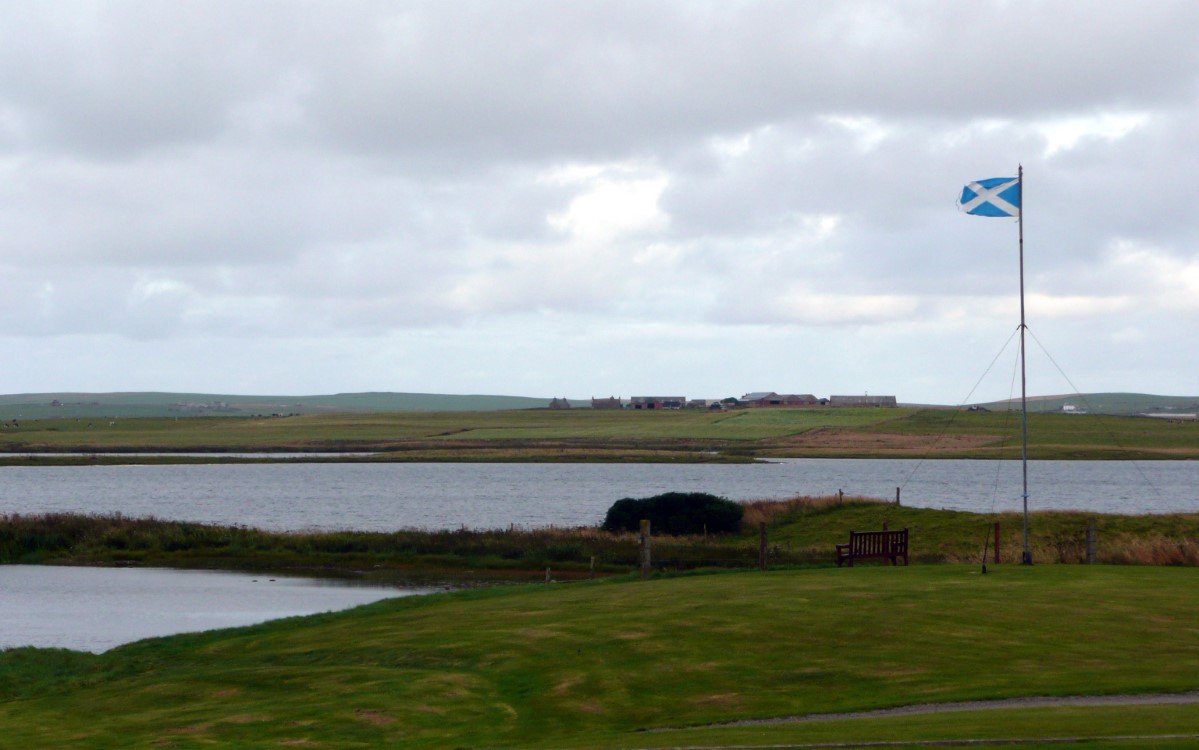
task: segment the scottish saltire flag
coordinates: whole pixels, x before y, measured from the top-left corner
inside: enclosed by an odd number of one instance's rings
[[[1019,217],[1021,208],[1021,191],[1019,178],[1013,177],[1001,177],[985,179],[970,183],[965,186],[959,199],[959,204],[962,210],[971,215],[994,217]]]

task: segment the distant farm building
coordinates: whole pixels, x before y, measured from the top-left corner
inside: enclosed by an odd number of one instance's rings
[[[829,397],[829,405],[837,407],[897,407],[897,400],[895,396],[870,396],[866,395],[858,396],[839,396],[835,395]]]
[[[686,398],[682,396],[660,397],[637,397],[635,396],[630,398],[629,408],[640,410],[673,410],[682,409],[686,403]]]
[[[551,401],[548,408],[553,410],[570,409],[571,405],[566,398],[560,398],[554,397]]]
[[[822,401],[812,394],[780,394],[772,392],[755,392],[743,395],[739,401],[741,405],[752,407],[808,407],[822,405]]]
[[[591,397],[591,409],[623,409],[623,401],[618,397],[599,398]]]

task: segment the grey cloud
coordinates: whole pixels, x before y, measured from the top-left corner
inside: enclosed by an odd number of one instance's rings
[[[187,354],[186,342],[220,341],[231,360],[296,383],[351,379],[348,368],[386,370],[435,390],[438,384],[519,392],[561,381],[592,382],[598,372],[633,383],[676,378],[722,395],[737,389],[718,380],[797,374],[816,382],[855,382],[852,357],[866,350],[913,353],[893,373],[897,386],[932,390],[953,367],[952,349],[1007,335],[1006,309],[1015,293],[1015,226],[956,214],[953,200],[964,181],[1026,167],[1029,286],[1046,308],[1047,338],[1080,336],[1123,317],[1121,347],[1142,356],[1195,322],[1180,279],[1197,254],[1188,172],[1199,150],[1198,6],[1184,1],[1090,6],[1073,2],[883,3],[212,2],[0,4],[0,266],[8,294],[0,300],[0,335],[52,354],[54,338],[93,357],[143,357],[157,378],[234,377]],[[1091,134],[1050,153],[1047,125],[1102,116],[1142,118],[1127,134]],[[577,342],[581,332],[601,338],[612,361],[644,357],[647,366],[632,374]],[[656,207],[622,196],[639,179],[663,185]],[[1193,370],[1194,355],[1172,350],[1168,360],[1179,374]],[[122,368],[89,367],[113,387]],[[715,348],[728,368],[696,367]],[[1106,364],[1081,348],[1069,352],[1105,372]],[[287,347],[300,344],[319,355],[309,363]],[[808,390],[808,385],[756,381],[761,387]],[[180,365],[157,362],[154,345]],[[69,377],[47,366],[44,380]],[[354,364],[333,369],[322,357]]]

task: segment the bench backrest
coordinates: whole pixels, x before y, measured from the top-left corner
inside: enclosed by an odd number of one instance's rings
[[[865,532],[851,531],[850,545],[851,553],[855,556],[888,556],[905,552],[907,545],[907,529],[890,531],[871,531]]]

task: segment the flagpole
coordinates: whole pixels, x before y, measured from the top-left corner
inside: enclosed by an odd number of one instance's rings
[[[1024,257],[1023,219],[1024,208],[1022,179],[1023,168],[1019,164],[1017,180],[1020,199],[1020,209],[1018,214],[1019,238],[1020,318],[1020,347],[1022,395],[1021,399],[1022,411],[1022,462],[1023,484],[1023,549],[1022,564],[1032,565],[1032,557],[1029,545],[1028,486],[1028,438],[1027,387],[1025,345],[1025,330]]]

